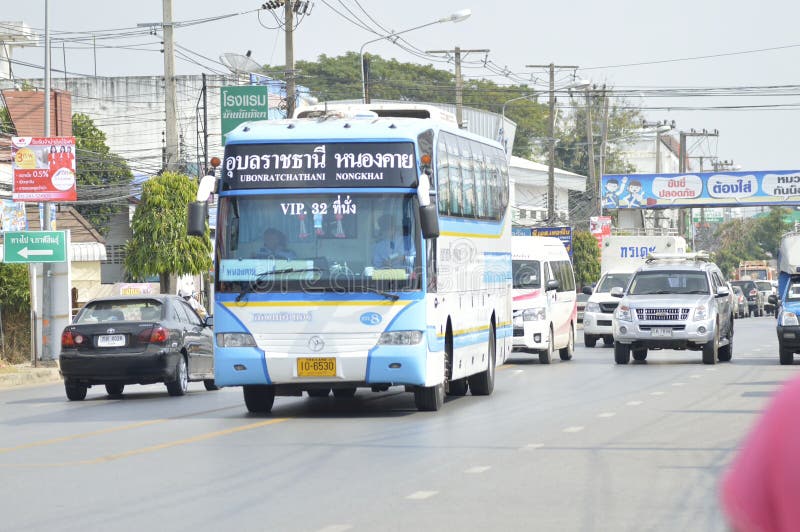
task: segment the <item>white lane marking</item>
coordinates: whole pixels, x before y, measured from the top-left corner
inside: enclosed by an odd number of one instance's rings
[[[754,348],[753,351],[755,352],[759,352],[763,350],[762,348]]]
[[[334,525],[330,525],[320,529],[316,532],[344,532],[353,528],[353,525],[340,525],[336,524]]]
[[[638,406],[642,404],[644,402],[642,401],[630,401],[625,404],[628,406]]]
[[[698,379],[702,377],[702,375],[700,374],[693,374],[689,376],[691,377],[689,378]]]
[[[705,371],[716,371],[716,368],[705,368]]]
[[[675,382],[671,384],[673,385],[671,386],[683,386],[686,384],[682,382]]]
[[[525,450],[532,450],[540,448],[544,446],[544,444],[540,443],[529,443],[524,447],[520,449]]]
[[[665,395],[663,394],[666,392],[660,391],[653,391],[655,392],[651,392],[650,395],[655,396]]]
[[[581,431],[585,428],[582,426],[573,426],[563,429],[563,432],[568,433],[576,433]]]
[[[597,415],[598,418],[608,418],[613,417],[617,414],[614,412],[604,412]]]
[[[525,372],[524,370],[515,370],[513,374],[516,375],[517,375],[521,374]]]
[[[492,468],[490,467],[492,466],[474,466],[476,467],[472,467],[465,470],[464,473],[471,474],[477,474],[482,473]]]
[[[406,499],[417,500],[421,500],[426,499],[438,494],[438,491],[418,491],[407,496],[406,495]]]

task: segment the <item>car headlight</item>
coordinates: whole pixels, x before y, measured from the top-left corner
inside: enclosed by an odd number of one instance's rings
[[[545,320],[546,316],[546,311],[545,307],[537,307],[533,308],[525,309],[522,314],[524,321],[534,321]]]
[[[793,312],[788,311],[784,311],[781,315],[780,321],[782,326],[795,326],[800,325],[797,315]]]
[[[618,320],[625,321],[632,321],[632,308],[628,305],[618,305],[616,312],[616,316]]]
[[[216,335],[217,345],[221,347],[254,347],[257,345],[252,335],[248,333],[217,333]]]
[[[585,308],[585,312],[600,313],[601,309],[599,303],[595,302],[588,302]]]
[[[694,314],[694,321],[705,320],[709,319],[709,308],[707,304],[702,304],[695,307]]]
[[[513,326],[516,327],[523,327],[523,319],[521,315],[513,317]]]
[[[414,345],[419,344],[422,340],[422,331],[416,330],[412,330],[410,331],[399,331],[383,332],[381,335],[378,343],[382,345]]]

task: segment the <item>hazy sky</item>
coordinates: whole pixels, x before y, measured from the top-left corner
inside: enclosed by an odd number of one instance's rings
[[[715,155],[740,165],[744,170],[799,169],[800,162],[795,121],[800,115],[800,37],[796,37],[800,6],[797,1],[677,0],[668,3],[643,0],[622,0],[558,2],[449,0],[427,1],[314,0],[312,13],[303,19],[295,33],[295,59],[315,60],[322,53],[332,56],[358,50],[365,42],[387,33],[378,26],[398,32],[434,21],[462,8],[472,9],[472,16],[464,22],[437,24],[402,34],[409,44],[422,51],[436,49],[489,49],[490,69],[477,63],[464,70],[465,75],[490,79],[503,84],[534,78],[533,87],[546,91],[546,71],[524,65],[553,63],[580,66],[579,76],[626,93],[629,103],[643,107],[647,120],[676,120],[677,130],[719,130],[719,138],[690,144],[690,155]],[[106,0],[51,0],[50,23],[53,40],[53,68],[63,69],[65,52],[68,72],[91,75],[95,68],[91,45],[67,42],[62,50],[61,39],[85,36],[85,31],[108,35],[108,30],[141,32],[129,38],[97,39],[97,75],[157,75],[164,72],[158,39],[135,25],[162,20],[161,1],[113,2]],[[251,53],[259,63],[284,64],[284,35],[268,12],[256,13],[262,1],[174,0],[173,19],[178,22],[242,13],[229,18],[177,28],[175,38],[185,54],[204,66],[177,57],[178,74],[226,71],[217,61],[223,52]],[[44,0],[7,3],[0,13],[0,20],[23,21],[36,30],[44,29]],[[452,63],[435,63],[437,58],[417,57],[385,40],[367,45],[367,52],[452,70]],[[14,53],[14,60],[43,66],[43,48],[19,48]],[[42,70],[15,64],[13,73],[20,77],[41,76]],[[351,19],[358,18],[378,35],[347,21],[337,11]],[[559,73],[559,82],[568,83],[568,71]],[[700,56],[718,56],[695,60],[669,61]],[[464,60],[483,60],[483,56],[472,55]],[[676,89],[694,89],[676,96]],[[505,69],[512,79],[497,74]]]

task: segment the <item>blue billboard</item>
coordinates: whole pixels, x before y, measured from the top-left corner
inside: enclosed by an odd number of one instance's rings
[[[752,171],[664,174],[627,174],[603,175],[601,181],[602,209],[702,207],[761,205],[800,205],[800,170],[782,170],[778,171]]]

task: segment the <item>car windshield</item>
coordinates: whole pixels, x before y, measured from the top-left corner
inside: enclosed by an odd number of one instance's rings
[[[146,321],[161,320],[162,303],[158,301],[147,299],[140,300],[107,300],[91,302],[81,309],[74,322],[76,324],[101,323],[124,321]]]
[[[628,289],[628,295],[669,294],[709,294],[709,288],[706,274],[701,271],[677,270],[673,271],[665,270],[641,271],[634,276]]]
[[[411,290],[420,288],[421,243],[416,198],[410,194],[331,193],[228,196],[220,197],[216,255],[218,292],[272,292],[277,291],[385,289]]]
[[[512,260],[513,288],[517,289],[536,288],[540,288],[541,284],[540,267],[540,262],[533,260]]]
[[[614,274],[607,274],[601,279],[595,291],[596,292],[605,293],[610,292],[613,287],[621,287],[624,291],[633,273],[616,273]]]
[[[768,281],[756,281],[756,285],[757,285],[759,290],[762,291],[771,291],[772,289],[772,284]]]
[[[786,296],[787,301],[800,301],[800,282],[793,282],[790,286],[787,292],[787,298]]]

